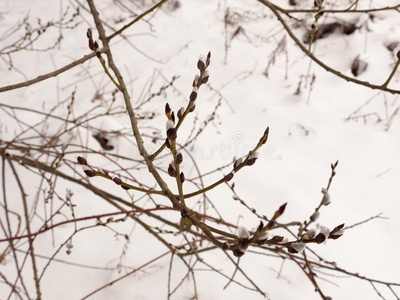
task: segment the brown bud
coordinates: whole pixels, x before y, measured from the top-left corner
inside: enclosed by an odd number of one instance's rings
[[[92,30],[93,29],[89,28],[87,30],[87,36],[90,40],[92,37]]]
[[[168,174],[172,177],[176,177],[176,172],[175,167],[171,164],[169,164],[168,169]]]
[[[95,172],[91,170],[85,170],[84,172],[88,177],[92,177],[96,176]]]
[[[177,164],[181,164],[183,161],[183,156],[181,152],[179,152],[178,154],[177,152],[176,158]]]
[[[173,111],[171,114],[171,119],[175,124],[175,115]]]
[[[258,232],[262,230],[264,226],[263,222],[261,220],[260,223],[257,229]]]
[[[232,173],[227,174],[224,178],[225,181],[227,182],[231,180],[234,176],[235,175],[231,172]]]
[[[123,188],[124,190],[128,190],[131,188],[125,184],[121,184],[121,188]]]
[[[319,244],[323,243],[326,239],[326,235],[322,233],[320,233],[315,237],[315,241],[318,245]]]
[[[296,254],[299,252],[297,251],[292,247],[290,245],[288,248],[288,252],[292,254]]]
[[[197,68],[201,71],[203,72],[206,68],[206,63],[203,55],[200,55],[200,56],[197,63]]]
[[[249,155],[247,160],[246,163],[249,167],[250,166],[254,165],[254,164],[258,158],[258,153],[256,152],[250,152],[250,155]]]
[[[284,203],[284,204],[280,206],[279,210],[278,210],[281,216],[283,214],[287,205],[287,203]]]
[[[180,174],[180,179],[181,183],[184,183],[185,179],[184,173],[182,171]]]
[[[269,128],[268,126],[264,133],[262,139],[261,137],[262,143],[263,144],[265,144],[267,142],[269,134]]]
[[[196,106],[193,104],[190,109],[189,112],[193,112],[194,111]]]
[[[243,161],[242,158],[237,159],[234,163],[234,167],[233,165],[234,169],[236,169],[241,165]]]
[[[283,238],[285,237],[281,236],[276,235],[275,237],[274,235],[270,241],[272,243],[280,243],[285,239]]]
[[[183,117],[185,110],[182,106],[181,110],[180,108],[177,114],[177,115],[179,119]]]
[[[196,87],[194,87],[191,93],[189,98],[191,101],[195,101],[197,98],[198,92],[198,88]]]
[[[95,47],[93,41],[94,40],[89,39],[88,42],[88,46],[90,50],[95,51]]]
[[[343,235],[344,231],[343,229],[345,224],[343,224],[345,223],[341,224],[335,227],[329,234],[329,238],[332,239],[337,239]]]
[[[96,176],[96,175],[95,171],[94,171],[85,165],[83,165],[82,168],[84,172],[88,177],[92,177]]]
[[[278,210],[274,213],[273,220],[275,220],[283,214],[285,210],[287,203],[284,203],[284,204],[280,206]]]
[[[113,181],[118,185],[121,185],[123,183],[121,179],[117,177],[114,177]]]
[[[171,113],[171,109],[169,103],[166,103],[165,108],[165,113],[167,116]]]
[[[209,73],[207,69],[203,74],[201,80],[202,83],[205,84],[208,82],[209,78]]]
[[[254,165],[255,161],[256,163],[257,158],[250,158],[252,159],[248,159],[246,163],[249,167],[250,166]]]
[[[245,253],[243,252],[239,249],[235,249],[234,251],[233,249],[233,254],[234,256],[239,258],[240,257],[244,255]]]
[[[77,162],[82,165],[87,165],[87,160],[84,158],[80,156],[77,157]]]

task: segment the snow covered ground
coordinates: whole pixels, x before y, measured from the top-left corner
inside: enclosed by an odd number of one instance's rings
[[[256,1],[185,0],[175,9],[167,5],[125,32],[132,45],[120,38],[113,39],[111,44],[114,56],[131,88],[132,102],[137,105],[150,78],[154,79],[153,93],[177,75],[174,87],[145,105],[139,113],[156,111],[156,118],[138,123],[143,132],[150,135],[154,131],[164,133],[165,121],[163,114],[166,99],[174,110],[187,105],[199,53],[212,52],[209,84],[201,88],[196,103],[196,113],[186,119],[190,125],[197,116],[198,127],[221,100],[217,115],[198,138],[191,152],[203,174],[232,162],[233,157],[243,156],[256,144],[266,127],[270,126],[270,137],[255,165],[240,171],[234,178],[237,194],[261,214],[269,216],[283,203],[288,203],[280,222],[307,220],[321,199],[321,188],[326,186],[330,173],[330,164],[340,160],[330,191],[333,203],[322,209],[319,223],[330,228],[342,223],[348,226],[382,213],[387,219],[376,219],[346,231],[340,239],[309,247],[326,259],[349,271],[380,280],[400,283],[399,235],[400,221],[400,113],[389,120],[400,104],[399,96],[377,91],[348,82],[326,71],[306,57],[285,33],[281,25],[266,7]],[[43,299],[79,299],[127,271],[138,267],[169,249],[139,226],[126,222],[114,225],[115,230],[131,235],[128,248],[125,239],[101,226],[74,235],[72,253],[67,255],[64,247],[56,257],[64,262],[53,261],[41,280]],[[328,65],[351,77],[350,67],[357,54],[369,64],[366,71],[356,78],[378,84],[385,82],[394,66],[400,43],[392,53],[385,46],[400,39],[400,22],[398,12],[374,12],[374,18],[354,14],[323,16],[318,24],[341,20],[355,22],[360,28],[349,36],[337,32],[315,43],[314,54]],[[46,111],[75,92],[74,113],[78,115],[96,104],[92,100],[98,89],[109,97],[113,87],[95,59],[60,75],[29,87],[0,94],[0,103]],[[77,28],[63,31],[64,38],[56,48],[45,52],[23,51],[11,55],[15,69],[9,70],[6,55],[0,63],[0,87],[20,82],[57,69],[88,53],[86,27],[94,27],[91,15],[82,8]],[[248,253],[240,259],[240,265],[254,282],[274,300],[295,299],[321,299],[306,276],[295,263],[271,257]],[[166,299],[171,256],[167,255],[148,267],[94,295],[91,299]],[[32,22],[39,17],[44,22],[58,19],[61,7],[78,6],[76,1],[3,0],[0,4],[0,35],[28,14]],[[261,295],[233,283],[224,289],[228,279],[208,270],[199,261],[196,279],[199,299],[264,299]],[[327,276],[318,281],[325,294],[335,299],[380,299],[369,282],[358,279]],[[251,229],[260,221],[235,200],[227,186],[223,185],[207,194],[225,219]],[[84,188],[61,179],[57,183],[57,191],[64,196],[66,189],[72,189],[77,218],[116,210]],[[36,255],[50,256],[71,234],[72,225],[38,236],[35,241]],[[115,29],[132,19],[112,1],[96,1],[102,17]],[[203,255],[209,263],[230,276],[236,268],[223,252],[214,250]],[[129,118],[106,116],[92,121],[89,125],[106,130],[122,130],[129,127]],[[0,111],[0,140],[8,141],[21,131],[3,107]],[[132,137],[112,139],[116,153],[140,159]],[[18,166],[31,206],[41,179]],[[6,180],[10,208],[21,211],[20,193],[14,180]],[[170,286],[175,286],[187,272],[186,266],[175,256]],[[189,278],[171,299],[193,299],[193,279]],[[115,185],[100,178],[93,178],[90,183],[128,199],[127,194],[117,190]],[[15,278],[16,272],[11,255],[0,264],[0,272]],[[313,15],[299,14],[304,21],[294,31],[300,39],[313,20]],[[359,7],[377,7],[400,4],[396,1],[359,1]],[[18,112],[27,124],[35,124],[43,117],[27,112]],[[35,287],[27,260],[25,283],[33,296]],[[87,133],[83,131],[84,144],[99,151],[101,146]],[[52,45],[59,32],[53,29],[38,45]],[[205,185],[211,184],[230,169],[225,169],[205,177]],[[377,288],[385,299],[396,299],[386,286],[377,284]],[[187,178],[196,177],[188,158],[183,168]],[[7,299],[11,289],[0,281],[0,299]],[[268,70],[268,78],[264,73],[279,43],[284,43]],[[60,139],[61,143],[79,143],[77,138],[65,134]],[[182,127],[178,137],[184,142],[192,127]],[[110,164],[94,156],[89,162],[106,168]],[[150,179],[147,170],[134,171],[136,177]],[[389,86],[400,90],[399,72]],[[55,120],[48,122],[47,132],[52,132],[59,123]],[[66,103],[55,112],[65,117],[68,111]],[[233,21],[231,25],[224,25],[227,8]],[[48,259],[37,257],[39,269],[44,268]],[[335,7],[346,8],[350,2],[337,0]],[[146,145],[151,153],[157,147],[146,138]],[[312,8],[312,1],[300,1],[303,7]],[[38,215],[44,215],[44,203],[39,203]],[[248,281],[238,272],[237,279],[249,286]],[[123,107],[122,96],[117,96],[115,105]],[[0,49],[9,44],[9,38],[0,41]],[[229,42],[229,37],[240,27],[240,32]],[[73,264],[95,266],[102,269],[82,267]],[[119,262],[124,266],[119,272],[115,268]],[[2,242],[0,248],[2,253],[8,244]],[[289,7],[286,1],[277,1],[284,7]],[[182,236],[170,240],[182,243]],[[168,204],[167,200],[155,197],[157,201]],[[76,155],[71,153],[67,158],[74,160]],[[230,45],[226,51],[226,34]],[[6,223],[3,211],[0,219]],[[159,161],[166,166],[169,160]],[[173,181],[166,177],[171,188]],[[293,26],[296,20],[287,20]],[[196,190],[188,186],[188,192]]]

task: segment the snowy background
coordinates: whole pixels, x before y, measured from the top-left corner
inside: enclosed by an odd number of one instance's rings
[[[400,97],[349,83],[327,72],[307,58],[285,33],[281,25],[266,7],[255,1],[185,0],[177,8],[167,4],[125,32],[130,44],[118,37],[111,42],[114,57],[130,86],[134,107],[177,75],[174,87],[141,107],[138,113],[156,112],[154,119],[138,122],[144,134],[162,136],[165,128],[164,106],[167,101],[175,111],[186,105],[199,54],[211,51],[210,80],[199,92],[195,114],[189,116],[178,137],[184,142],[194,126],[198,128],[220,102],[216,115],[190,150],[203,174],[232,162],[233,157],[245,155],[258,141],[266,127],[270,126],[270,136],[255,166],[244,169],[234,177],[237,193],[248,205],[269,216],[283,203],[288,203],[282,222],[307,220],[321,199],[320,189],[326,185],[330,175],[330,164],[340,160],[331,189],[332,204],[322,209],[319,223],[332,228],[341,223],[351,225],[381,213],[386,219],[375,219],[361,226],[350,229],[338,240],[310,247],[328,260],[349,271],[384,281],[400,282],[399,236],[400,220],[400,113],[391,118],[400,105]],[[95,289],[168,250],[138,225],[127,222],[112,227],[130,236],[130,242],[99,226],[75,235],[71,255],[63,247],[40,281],[44,299],[80,299]],[[357,78],[379,84],[385,81],[393,68],[400,45],[390,52],[386,46],[400,39],[400,20],[398,12],[375,12],[372,18],[364,14],[338,14],[321,17],[319,24],[344,20],[360,27],[351,36],[336,32],[314,43],[313,53],[330,66],[351,77],[350,67],[357,54],[368,63],[367,70]],[[0,104],[38,109],[45,112],[75,91],[74,113],[78,115],[98,103],[92,100],[98,90],[109,99],[113,88],[97,60],[93,59],[61,75],[29,87],[0,94]],[[20,82],[54,70],[88,54],[86,28],[94,28],[92,16],[81,7],[80,23],[74,29],[64,29],[61,43],[47,52],[23,51],[12,53],[13,69],[9,71],[6,54],[0,57],[0,87]],[[285,262],[278,279],[282,259],[247,253],[239,264],[272,300],[320,298],[302,271],[290,261]],[[162,259],[95,295],[90,299],[166,299],[168,271],[171,257],[167,255]],[[59,19],[60,11],[70,7],[69,16],[79,4],[75,1],[3,0],[0,5],[0,49],[6,46],[20,33],[4,38],[17,22],[28,16],[33,25],[38,17],[44,22]],[[200,299],[264,299],[261,295],[232,283],[224,290],[227,280],[198,262],[196,280]],[[319,282],[325,293],[334,299],[380,299],[368,282],[346,277],[327,276]],[[231,191],[223,185],[207,194],[225,219],[248,228],[257,227],[259,220],[231,197]],[[60,179],[56,188],[64,197],[66,189],[72,190],[77,217],[116,211],[113,207],[82,187]],[[73,224],[39,236],[34,242],[40,271],[55,251],[70,235]],[[96,1],[102,18],[113,28],[119,28],[133,18],[114,1]],[[126,116],[105,116],[89,122],[91,126],[105,130],[127,131],[129,120]],[[3,108],[0,112],[0,137],[4,142],[13,139],[21,130]],[[139,159],[133,137],[113,137],[114,153]],[[209,263],[230,276],[235,268],[221,250],[203,254]],[[90,132],[82,131],[83,142],[74,135],[61,135],[59,143],[82,144],[97,150],[102,149]],[[19,167],[31,206],[39,185],[39,178]],[[300,40],[313,21],[313,14],[298,14],[303,22],[288,20]],[[10,208],[21,211],[20,193],[14,180],[7,180],[7,190]],[[175,286],[187,272],[186,267],[175,256],[170,285]],[[188,278],[171,299],[193,299],[193,285]],[[127,194],[101,178],[93,178],[90,183],[128,199]],[[45,49],[57,39],[59,31],[53,28],[36,45]],[[15,267],[10,256],[0,264],[1,273],[16,278]],[[360,1],[359,6],[365,8],[400,4],[396,1]],[[27,111],[18,113],[27,124],[33,125],[44,117]],[[29,260],[24,268],[27,288],[35,295],[30,264]],[[230,170],[224,169],[203,178],[207,186]],[[183,166],[187,179],[197,175],[188,158]],[[327,1],[326,7],[347,8],[351,1]],[[0,299],[7,299],[11,288],[0,281]],[[97,156],[89,157],[91,164],[107,168],[108,163]],[[382,296],[388,299],[396,299],[384,285],[377,285]],[[147,171],[134,171],[136,177],[153,184]],[[151,2],[137,1],[142,10],[127,2],[138,13],[151,6]],[[264,73],[279,43],[285,43],[268,68],[268,78]],[[49,120],[46,130],[48,134],[57,129],[57,120]],[[67,101],[54,112],[65,117],[67,113]],[[158,148],[150,138],[145,141],[149,153]],[[389,86],[394,89],[400,89],[398,72]],[[233,23],[226,25],[224,21],[228,7]],[[302,7],[313,8],[312,1],[300,1]],[[117,94],[115,106],[123,107],[122,97]],[[44,215],[45,204],[39,203],[38,215]],[[277,1],[283,7],[289,7],[287,1]],[[168,160],[159,160],[159,165],[167,166]],[[199,199],[187,200],[190,207]],[[239,273],[237,279],[249,285]],[[8,246],[0,243],[0,253]],[[188,185],[187,192],[194,191],[194,186]],[[170,241],[183,242],[179,236]],[[166,199],[154,198],[167,205]],[[232,38],[233,33],[240,27],[239,33]],[[76,154],[66,156],[73,161]],[[119,262],[124,268],[115,269]]]

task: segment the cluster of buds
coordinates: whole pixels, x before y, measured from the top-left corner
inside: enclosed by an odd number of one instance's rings
[[[255,243],[259,245],[270,244],[282,244],[287,242],[287,239],[281,236],[276,235],[269,239],[268,238],[268,231],[275,227],[276,223],[276,219],[280,217],[284,212],[286,207],[286,203],[279,207],[279,208],[274,214],[271,220],[264,226],[262,220],[254,232],[252,237],[247,229],[243,227],[238,227],[238,234],[237,243],[230,248],[233,250],[233,254],[237,257],[240,257],[244,255],[250,243]]]
[[[91,28],[88,28],[87,33],[88,43],[89,49],[95,52],[97,57],[100,59],[102,59],[100,49],[99,51],[99,46],[97,41],[93,41],[93,36]]]
[[[288,248],[288,252],[294,254],[302,252],[305,248],[305,242],[311,243],[315,243],[320,244],[324,242],[330,236],[330,232],[329,228],[321,226],[319,229],[319,233],[316,229],[312,229],[303,234],[301,238],[301,241],[290,244]]]
[[[89,165],[86,159],[78,155],[77,159],[77,163],[81,165],[82,165],[83,172],[89,177],[101,176],[113,181],[116,184],[120,186],[124,189],[127,190],[131,189],[131,188],[128,184],[123,182],[119,177],[116,177],[112,178],[107,170],[101,168],[97,168],[97,170]]]
[[[194,107],[194,102],[197,98],[199,89],[202,84],[206,84],[208,82],[209,78],[209,73],[208,69],[207,69],[210,63],[211,55],[209,51],[206,58],[204,55],[200,55],[197,63],[197,67],[200,71],[200,75],[196,74],[192,84],[193,88],[189,98],[192,103],[191,107]]]
[[[231,180],[234,176],[235,173],[244,166],[253,166],[258,158],[258,154],[257,149],[266,143],[268,139],[269,131],[269,126],[264,132],[262,137],[260,139],[255,149],[249,152],[249,153],[245,160],[242,159],[244,158],[239,158],[233,162],[233,170],[224,177],[224,180],[227,182]]]
[[[70,255],[72,251],[73,245],[71,241],[69,241],[66,245],[67,251],[66,249],[66,254]]]
[[[177,165],[180,165],[183,161],[183,156],[181,152],[178,152],[176,155],[176,160],[172,160],[169,165],[168,168],[168,174],[172,177],[176,177],[177,175],[176,167],[175,166],[175,161]],[[185,176],[183,172],[182,171],[179,175],[181,183],[183,183],[185,180]]]
[[[91,168],[88,166],[88,162],[87,161],[84,157],[78,156],[77,159],[77,163],[80,165],[82,165],[82,169],[85,174],[89,177],[94,177],[96,176],[96,172]]]
[[[121,188],[125,190],[129,190],[130,189],[129,185],[128,185],[122,181],[119,177],[115,177],[112,179],[114,182],[114,183],[120,186],[121,186]]]
[[[332,231],[328,228],[324,226],[320,226],[318,229],[314,228],[307,231],[301,237],[301,241],[291,244],[288,248],[289,253],[300,253],[299,249],[303,248],[302,243],[305,247],[305,243],[314,243],[321,244],[328,239],[337,239],[343,235],[344,231],[343,229],[345,224],[341,224],[336,226]]]

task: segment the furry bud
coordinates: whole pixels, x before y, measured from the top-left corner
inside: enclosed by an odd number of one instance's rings
[[[204,71],[206,68],[206,61],[204,55],[200,55],[197,63],[197,67],[200,71]]]
[[[323,243],[328,237],[330,232],[330,230],[329,229],[325,227],[321,227],[320,232],[315,238],[315,242],[319,244]]]
[[[195,87],[197,87],[199,83],[200,76],[197,74],[196,74],[194,79],[193,82],[192,86]]]
[[[203,84],[206,84],[208,82],[209,78],[209,71],[207,70],[203,73],[202,78],[201,80]]]
[[[258,158],[258,154],[257,152],[253,152],[249,157],[246,164],[249,166],[255,165],[254,164]]]
[[[237,159],[234,163],[234,169],[236,169],[241,165],[243,160],[241,159],[243,158],[241,158]]]
[[[183,106],[182,109],[181,107],[177,113],[178,118],[181,119],[183,117],[185,110]]]
[[[250,234],[246,228],[242,226],[239,226],[238,231],[238,246],[241,251],[241,252],[245,253],[250,243]]]
[[[330,204],[331,203],[331,199],[330,194],[329,194],[327,189],[323,188],[322,189],[321,191],[323,195],[322,204],[326,206]]]
[[[191,93],[189,98],[191,102],[192,101],[195,101],[197,98],[198,92],[198,88],[196,87],[194,87]]]
[[[239,226],[238,231],[238,238],[250,238],[250,234],[248,230],[244,227],[243,226]]]
[[[173,161],[169,164],[168,169],[168,174],[172,177],[176,177],[176,171],[174,161]]]
[[[310,229],[312,230],[308,230],[307,232],[302,235],[302,239],[305,240],[309,240],[313,239],[316,235],[317,233],[316,229]]]
[[[320,214],[318,211],[316,211],[310,216],[310,220],[313,222],[314,222],[319,218]]]
[[[304,251],[305,247],[305,244],[302,242],[295,242],[297,243],[293,243],[289,246],[288,251],[291,253],[299,253],[303,251]]]
[[[344,234],[344,230],[343,229],[345,224],[344,223],[340,225],[339,225],[332,230],[329,235],[329,238],[333,239],[337,239],[343,235]]]

